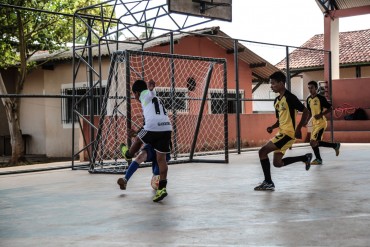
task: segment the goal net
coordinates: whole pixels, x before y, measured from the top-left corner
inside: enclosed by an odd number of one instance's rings
[[[173,127],[171,161],[168,163],[201,162],[228,162],[228,132],[226,63],[225,59],[208,58],[127,50],[115,52],[112,57],[109,73],[98,124],[98,130],[94,140],[92,160],[90,164],[90,172],[117,172],[124,171],[127,165],[119,149],[120,144],[124,143],[130,146],[132,142],[128,135],[128,129],[139,130],[143,125],[144,120],[140,103],[132,97],[131,87],[135,80],[142,79],[146,81],[155,80],[157,95],[165,106]]]

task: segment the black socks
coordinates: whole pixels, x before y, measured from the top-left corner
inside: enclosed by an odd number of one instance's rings
[[[270,162],[268,158],[266,159],[260,160],[263,171],[265,177],[265,181],[269,183],[272,183],[271,177],[270,166]]]

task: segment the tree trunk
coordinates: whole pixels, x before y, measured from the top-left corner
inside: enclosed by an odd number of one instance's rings
[[[9,98],[1,98],[4,106],[8,122],[10,135],[11,138],[12,156],[9,162],[11,164],[17,164],[21,162],[25,162],[24,151],[24,145],[21,132],[18,115],[18,107],[17,103]],[[0,94],[8,94],[0,72]]]

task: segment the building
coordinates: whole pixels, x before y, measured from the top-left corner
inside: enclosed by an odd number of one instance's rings
[[[365,109],[370,120],[370,29],[365,30],[353,31],[339,33],[339,79],[333,79],[332,84],[332,101],[334,108],[334,138],[339,141],[346,142],[370,142],[370,121],[345,121],[343,116],[353,113],[354,109],[359,108]],[[292,79],[292,83],[302,83],[304,96],[306,98],[309,93],[306,85],[309,81],[314,80],[319,81],[327,97],[330,98],[330,93],[324,73],[324,52],[296,49],[289,56],[289,66]],[[300,47],[322,50],[324,49],[324,35],[320,34],[314,36]],[[286,60],[284,59],[275,66],[285,71],[286,65]],[[325,136],[329,136],[328,132]]]
[[[29,154],[44,154],[50,157],[71,157],[72,151],[72,125],[70,121],[71,109],[67,99],[51,98],[21,98],[20,121],[22,133],[29,135],[25,151]],[[39,52],[32,57],[32,61],[39,63],[46,62],[27,76],[22,94],[34,94],[53,95],[70,94],[72,90],[72,49],[60,53],[50,54],[46,52]],[[191,33],[185,33],[174,35],[174,53],[185,55],[222,58],[227,59],[227,78],[230,95],[235,93],[234,41],[217,27],[198,30]],[[252,98],[252,80],[268,80],[268,76],[278,69],[239,43],[238,51],[239,55],[239,72],[240,92],[242,98]],[[165,36],[151,41],[145,47],[146,51],[170,53],[169,37]],[[83,68],[77,76],[76,81],[76,87],[81,94],[89,88],[86,78],[87,68]],[[254,131],[249,138],[245,132],[242,139],[249,140],[249,145],[258,145],[268,138],[267,132],[261,135],[261,140],[257,141],[258,131]],[[102,49],[102,59],[103,77],[107,78],[110,61],[107,48]],[[2,73],[8,89],[8,93],[12,93],[12,75],[10,70]],[[235,114],[230,115],[230,142],[235,142]],[[242,105],[242,113],[245,117],[252,114],[252,102],[245,101]],[[138,45],[120,43],[117,50],[140,49]],[[7,125],[2,122],[0,133],[1,137],[8,135]],[[9,151],[5,138],[0,151],[8,155]],[[93,51],[94,61],[94,68],[98,67],[97,49]],[[75,131],[75,146],[79,146],[79,132]],[[1,118],[6,119],[3,106],[0,105]],[[267,114],[266,119],[274,118],[274,114]],[[203,36],[199,34],[209,34],[209,36]],[[251,124],[249,120],[247,125]]]

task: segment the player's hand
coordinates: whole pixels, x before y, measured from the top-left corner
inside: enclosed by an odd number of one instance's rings
[[[295,138],[300,139],[302,138],[302,133],[300,127],[299,129],[297,128],[295,132]]]
[[[267,132],[271,134],[273,130],[273,128],[271,127],[267,127]]]
[[[149,90],[151,91],[155,88],[155,84],[154,80],[151,79],[148,83],[147,85]]]
[[[128,132],[128,136],[131,138],[137,136],[137,132],[135,130],[131,129],[129,129]]]

